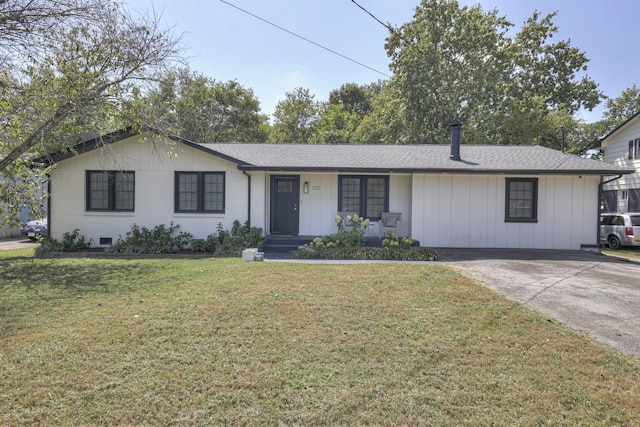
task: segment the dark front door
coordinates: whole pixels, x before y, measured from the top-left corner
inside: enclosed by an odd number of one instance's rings
[[[271,176],[271,234],[282,234],[297,235],[299,231],[299,217],[298,213],[299,195],[299,176]]]

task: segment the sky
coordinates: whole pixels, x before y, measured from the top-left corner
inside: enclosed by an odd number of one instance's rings
[[[285,99],[285,94],[297,87],[308,88],[318,101],[326,101],[331,91],[346,83],[367,84],[390,76],[389,61],[384,46],[388,30],[350,0],[124,0],[133,13],[154,10],[163,26],[174,28],[175,34],[181,34],[190,69],[222,82],[235,80],[244,87],[253,90],[264,114],[271,115],[279,101]],[[513,23],[516,32],[535,9],[544,15],[557,11],[554,22],[558,27],[557,40],[569,40],[589,58],[587,74],[597,83],[606,96],[617,98],[624,89],[640,83],[640,0],[459,0],[460,6],[480,4],[485,12],[495,9]],[[421,0],[355,0],[381,21],[397,27],[413,19],[414,10]],[[604,102],[592,112],[584,111],[579,115],[586,123],[601,120],[604,109]],[[242,9],[289,31],[284,31],[237,9]],[[294,33],[339,54],[335,54],[289,33]]]

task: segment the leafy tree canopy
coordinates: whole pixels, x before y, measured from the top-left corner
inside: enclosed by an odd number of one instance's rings
[[[320,112],[321,104],[315,100],[315,96],[311,94],[309,90],[304,88],[299,87],[285,94],[285,99],[279,102],[276,106],[274,114],[274,121],[271,138],[272,142],[293,143],[306,143],[310,141],[318,122]]]
[[[606,109],[604,113],[604,118],[608,123],[609,127],[612,129],[625,121],[640,111],[640,89],[634,83],[632,87],[624,89],[619,97],[606,99]]]
[[[186,139],[197,142],[265,142],[268,138],[268,127],[267,116],[260,113],[259,102],[251,89],[246,89],[235,81],[221,82],[211,79],[187,69],[182,69],[176,73],[172,73],[162,80],[157,87],[144,96],[138,96],[134,104],[139,109],[145,112],[142,116],[145,122],[165,131],[169,131]]]
[[[38,206],[37,200],[32,199],[32,190],[42,178],[45,169],[29,169],[31,159],[37,156],[45,156],[54,151],[67,149],[79,141],[70,136],[92,131],[105,131],[105,123],[115,123],[123,114],[121,102],[130,95],[133,87],[152,78],[165,69],[180,53],[179,39],[174,36],[171,29],[161,29],[154,16],[144,15],[134,17],[126,13],[119,0],[13,0],[0,2],[0,178],[0,205],[5,221],[14,223],[21,206]]]
[[[360,130],[362,141],[371,141],[374,134],[383,143],[445,143],[448,139],[448,123],[463,122],[463,137],[467,143],[498,144],[525,144],[538,143],[557,147],[559,143],[558,117],[569,118],[581,108],[591,109],[598,104],[602,95],[593,81],[584,74],[588,58],[567,41],[553,41],[557,28],[553,23],[554,13],[543,17],[535,11],[514,36],[510,35],[513,24],[495,10],[484,12],[480,6],[462,7],[454,0],[422,0],[415,12],[414,19],[391,32],[386,45],[394,74],[381,95],[392,101],[379,104]]]

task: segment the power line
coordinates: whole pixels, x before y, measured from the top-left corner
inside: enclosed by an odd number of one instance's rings
[[[244,13],[264,22],[285,32],[296,37],[336,55],[370,70],[389,78],[391,78],[391,76],[387,74],[342,54],[322,45],[302,36],[280,26],[256,15],[233,4],[227,1],[223,0],[219,0],[219,1],[232,7]]]
[[[354,0],[351,0],[354,4],[366,13],[376,21],[393,33],[396,30],[388,23],[386,23],[386,24],[379,19],[369,11]]]

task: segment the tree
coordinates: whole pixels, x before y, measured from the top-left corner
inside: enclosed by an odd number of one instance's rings
[[[285,100],[280,101],[276,106],[274,114],[274,121],[271,138],[273,142],[296,143],[307,143],[311,141],[311,137],[318,122],[320,106],[308,89],[299,87],[285,94]]]
[[[366,85],[359,85],[355,83],[348,83],[343,85],[338,89],[331,91],[329,97],[329,105],[338,105],[342,107],[344,111],[356,114],[362,118],[373,110],[372,103],[376,96],[380,94],[385,82],[379,81]]]
[[[29,196],[34,181],[41,179],[46,170],[30,168],[33,157],[45,156],[54,151],[67,149],[79,140],[72,136],[84,132],[105,130],[105,122],[114,123],[120,117],[126,118],[128,113],[120,108],[134,86],[151,79],[177,59],[181,49],[178,38],[174,36],[171,29],[161,29],[154,15],[133,17],[125,11],[118,0],[12,0],[0,2],[0,139],[0,200],[6,203],[7,208],[3,210],[5,220],[15,222],[16,215],[22,205],[38,205]]]
[[[339,88],[330,92],[329,102],[321,106],[319,120],[311,137],[311,142],[332,144],[357,142],[356,132],[364,117],[372,111],[374,99],[380,94],[384,83],[380,81],[366,85],[359,85],[355,83],[346,83]]]
[[[605,109],[602,120],[592,123],[580,123],[568,137],[571,141],[569,148],[570,151],[576,153],[585,153],[590,149],[600,146],[600,140],[610,132],[640,111],[640,88],[635,85],[622,91],[619,97],[607,99]]]
[[[346,111],[343,106],[329,103],[323,107],[319,120],[314,128],[310,142],[314,143],[335,144],[340,144],[351,143],[358,126],[361,121],[361,117],[357,114],[353,112]]]
[[[460,7],[456,0],[422,0],[415,13],[413,20],[390,33],[386,46],[394,75],[385,89],[390,93],[397,93],[402,106],[380,106],[393,111],[377,112],[376,116],[403,115],[394,121],[403,123],[399,143],[445,143],[448,139],[447,125],[453,122],[462,122],[465,141],[473,143],[531,143],[530,136],[553,125],[548,115],[554,111],[563,111],[570,116],[581,108],[591,109],[599,102],[601,95],[595,83],[587,76],[578,79],[577,74],[584,72],[588,61],[585,55],[565,41],[550,43],[550,38],[558,31],[552,22],[554,14],[542,17],[535,11],[513,38],[508,35],[512,24],[495,10],[485,13],[480,6]]]
[[[604,118],[608,123],[609,130],[611,130],[640,111],[640,89],[634,83],[633,86],[622,91],[619,97],[607,99],[606,104],[606,109],[604,113]]]
[[[262,142],[268,139],[268,127],[267,116],[260,113],[259,102],[250,89],[246,89],[234,81],[223,83],[184,69],[176,73],[172,73],[160,82],[158,86],[147,95],[138,97],[135,102],[136,108],[146,111],[145,122],[194,142]]]

